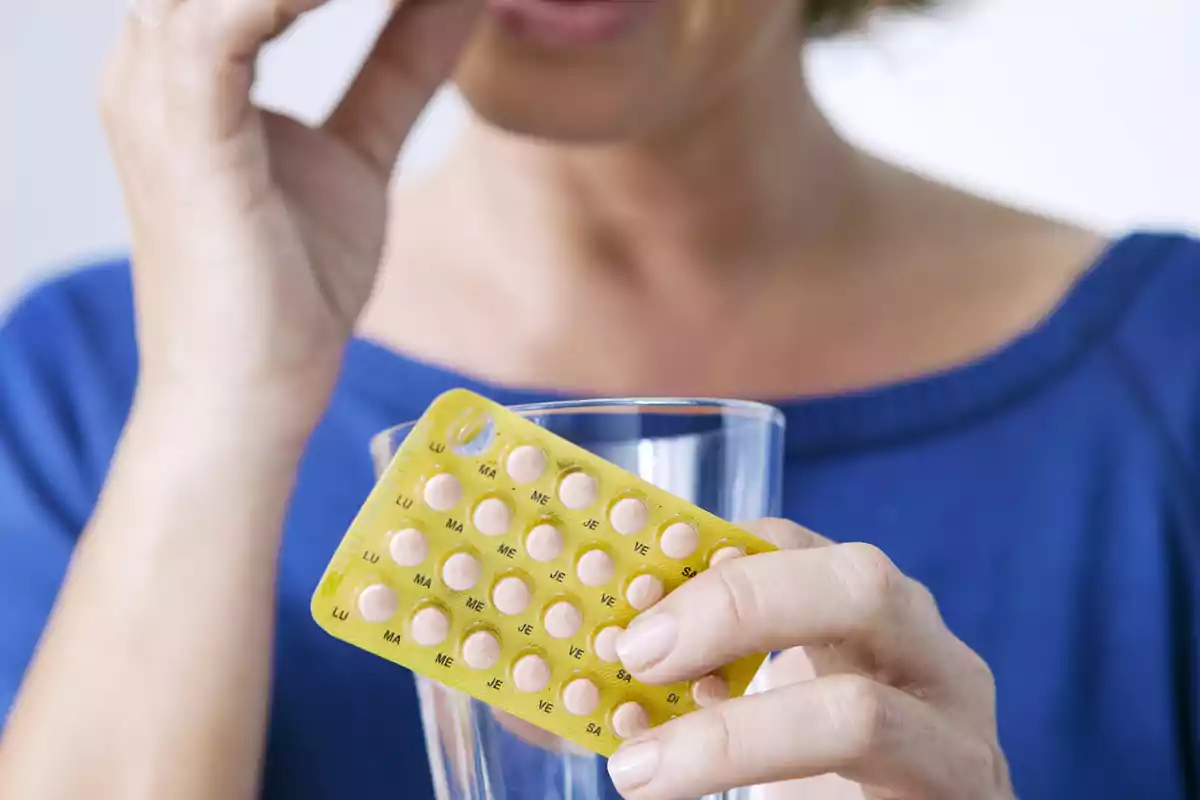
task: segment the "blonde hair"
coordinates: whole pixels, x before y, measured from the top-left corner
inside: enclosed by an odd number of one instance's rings
[[[805,18],[805,28],[811,36],[829,35],[843,32],[859,26],[872,11],[884,8],[891,8],[903,10],[915,10],[928,7],[933,4],[934,0],[806,0],[804,8]]]

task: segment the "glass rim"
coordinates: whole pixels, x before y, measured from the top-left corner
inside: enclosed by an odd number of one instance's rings
[[[582,413],[594,408],[596,414],[617,409],[644,409],[653,413],[655,409],[677,409],[692,408],[714,416],[732,414],[780,429],[785,425],[785,415],[781,409],[764,402],[736,399],[708,398],[630,397],[615,398],[572,399],[521,404],[504,407],[512,412],[525,417],[540,414]],[[419,419],[414,419],[383,429],[372,436],[372,441],[382,440],[416,425]]]

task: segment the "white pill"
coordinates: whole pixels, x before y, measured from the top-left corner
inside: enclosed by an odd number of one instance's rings
[[[720,677],[716,675],[710,675],[696,681],[692,686],[691,692],[694,701],[702,708],[714,705],[729,698],[729,688],[726,682]]]
[[[610,510],[609,519],[614,530],[623,535],[632,535],[638,533],[646,526],[649,516],[649,511],[645,503],[636,498],[628,497],[620,500],[614,504]]]
[[[501,536],[507,533],[511,523],[512,513],[508,504],[499,498],[491,497],[483,500],[476,505],[472,518],[475,528],[481,533],[488,536]]]
[[[574,510],[581,510],[591,507],[598,499],[598,486],[595,480],[585,472],[577,471],[570,473],[563,478],[559,484],[558,491],[560,501],[568,508]]]
[[[439,645],[444,642],[449,633],[450,621],[446,613],[438,607],[429,606],[418,611],[411,620],[410,631],[413,640],[422,646],[430,647]]]
[[[623,630],[619,625],[612,625],[598,630],[593,639],[593,650],[599,659],[607,663],[615,663],[619,661],[619,657],[616,647],[616,642]]]
[[[574,716],[587,716],[593,713],[599,705],[600,699],[600,693],[594,682],[582,678],[574,680],[567,684],[563,691],[562,702],[567,711]]]
[[[423,563],[428,556],[428,546],[425,536],[418,530],[414,528],[406,528],[395,533],[389,543],[389,552],[392,559],[398,566],[411,568],[418,566]]]
[[[543,620],[546,631],[553,637],[557,639],[566,639],[575,636],[581,627],[583,620],[581,612],[574,604],[567,601],[559,601],[550,606],[545,613]]]
[[[386,586],[378,584],[367,587],[359,595],[357,601],[358,610],[362,618],[368,622],[375,623],[382,623],[391,620],[395,615],[398,609],[398,598],[394,591]]]
[[[636,610],[643,611],[649,608],[664,597],[664,588],[662,582],[653,575],[643,574],[631,581],[626,592],[626,601]]]
[[[550,668],[546,662],[540,655],[530,654],[522,657],[514,664],[512,672],[513,682],[520,691],[528,693],[540,692],[547,687],[550,681]]]
[[[510,452],[506,460],[505,467],[508,474],[517,484],[527,484],[535,481],[542,476],[547,466],[547,459],[545,453],[537,447],[524,445],[516,448]]]
[[[474,588],[480,579],[482,570],[479,560],[471,554],[459,552],[452,555],[444,562],[442,569],[442,580],[451,589],[455,591],[467,591]]]
[[[700,540],[699,534],[692,525],[681,522],[676,522],[667,527],[662,533],[659,543],[661,551],[669,558],[677,560],[687,559],[695,553],[699,546]]]
[[[494,634],[488,631],[476,631],[466,638],[462,648],[462,658],[467,665],[476,670],[489,670],[498,662],[501,652],[500,640]]]
[[[525,543],[526,550],[530,557],[541,563],[547,563],[556,559],[561,553],[563,546],[563,538],[561,532],[551,524],[539,524],[528,533]]]
[[[637,736],[649,729],[650,725],[649,716],[643,707],[635,702],[626,702],[618,707],[612,714],[612,725],[614,733],[620,738],[629,739]]]
[[[744,557],[746,553],[740,548],[731,546],[727,546],[718,550],[711,556],[709,561],[710,567],[715,567],[722,563]]]
[[[423,497],[426,504],[435,511],[444,512],[451,510],[461,502],[463,495],[463,487],[459,480],[452,475],[443,473],[434,476],[426,482],[423,493]]]
[[[584,553],[577,562],[576,569],[577,576],[582,583],[590,587],[598,587],[606,584],[612,580],[615,572],[615,565],[611,556],[603,550],[596,549]]]
[[[511,616],[522,613],[529,605],[531,594],[529,588],[525,581],[518,577],[510,576],[500,580],[494,588],[492,598],[493,604],[500,613]]]

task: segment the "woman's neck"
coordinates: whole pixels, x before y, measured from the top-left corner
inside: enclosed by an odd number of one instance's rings
[[[469,129],[445,176],[501,236],[508,231],[516,239],[555,243],[555,263],[539,265],[559,273],[575,271],[626,280],[641,287],[682,282],[723,291],[728,282],[743,284],[751,275],[794,263],[800,249],[826,250],[861,222],[864,159],[837,135],[811,101],[793,53],[781,64],[767,64],[689,118],[687,125],[636,142],[607,146],[556,145],[510,135],[476,122]]]
[[[960,194],[867,158],[842,141],[812,102],[794,58],[779,56],[676,130],[636,143],[607,146],[566,146],[515,137],[475,123],[448,164],[425,184],[402,191],[397,200],[391,253],[362,332],[411,354],[498,382],[591,392],[779,396],[841,391],[942,369],[986,352],[1032,325],[1060,299],[1089,257],[1095,239]]]

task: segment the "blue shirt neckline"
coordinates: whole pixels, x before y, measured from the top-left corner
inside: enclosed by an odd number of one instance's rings
[[[785,413],[787,420],[786,442],[789,453],[815,455],[879,446],[945,430],[1001,410],[1051,382],[1060,380],[1096,343],[1116,327],[1140,289],[1164,263],[1163,252],[1186,242],[1186,237],[1138,231],[1113,240],[1049,315],[1027,332],[971,362],[944,371],[850,393],[789,399],[745,398],[770,402]],[[397,381],[416,383],[435,393],[461,387],[483,394],[503,404],[511,405],[585,398],[581,395],[551,389],[515,388],[496,384],[399,353],[369,339],[355,338],[347,351],[345,375],[350,377],[346,388],[389,412],[395,408],[394,425],[409,421],[411,409],[395,407]]]

